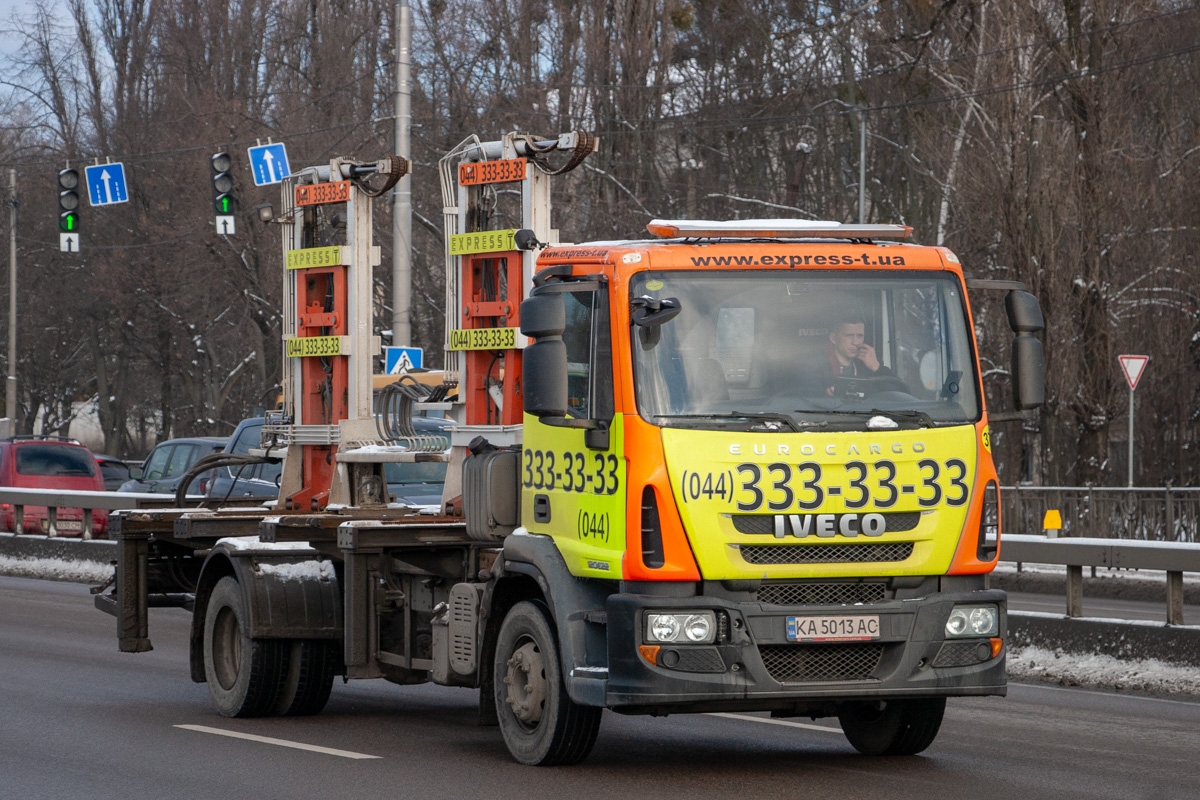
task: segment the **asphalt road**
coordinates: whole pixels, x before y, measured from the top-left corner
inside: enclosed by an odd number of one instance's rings
[[[921,756],[897,759],[861,757],[848,745],[834,721],[769,720],[760,715],[687,715],[658,719],[606,714],[597,748],[582,766],[552,769],[525,768],[510,761],[496,729],[475,726],[477,692],[431,686],[399,687],[378,681],[337,684],[325,713],[309,719],[229,720],[214,714],[204,685],[190,683],[186,664],[187,613],[177,609],[153,609],[150,630],[156,650],[145,654],[121,654],[116,648],[113,618],[94,610],[85,586],[0,577],[0,798],[188,798],[456,798],[722,798],[1022,798],[1193,798],[1200,794],[1200,704],[1045,686],[1013,685],[1007,698],[951,700],[939,739]],[[229,737],[228,732],[271,738],[275,743]]]

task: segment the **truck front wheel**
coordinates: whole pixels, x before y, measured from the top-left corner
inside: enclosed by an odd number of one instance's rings
[[[852,746],[864,755],[911,755],[921,752],[931,745],[940,729],[946,702],[945,698],[924,698],[920,699],[856,702],[844,704],[837,714],[843,731]]]
[[[204,664],[206,681],[219,714],[230,717],[266,716],[278,713],[288,671],[288,642],[283,640],[253,639],[247,635],[248,617],[239,583],[232,577],[224,577],[214,587],[205,613],[204,632]]]
[[[541,766],[575,764],[587,757],[597,739],[602,709],[579,705],[569,698],[561,672],[556,640],[548,613],[543,604],[525,601],[517,604],[509,611],[501,626],[493,669],[496,708],[502,735],[511,754],[519,763]]]

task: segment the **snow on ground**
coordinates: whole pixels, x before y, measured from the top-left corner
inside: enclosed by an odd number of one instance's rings
[[[1163,694],[1200,695],[1200,669],[1151,659],[1140,660],[1112,658],[1108,656],[1074,654],[1032,646],[1010,649],[1007,658],[1007,669],[1010,680],[1053,682],[1066,686],[1081,686]]]
[[[108,563],[51,558],[19,558],[0,554],[0,575],[95,584],[105,583],[113,574],[113,567]]]

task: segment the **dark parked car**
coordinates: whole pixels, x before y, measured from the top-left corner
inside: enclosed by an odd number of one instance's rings
[[[384,470],[389,490],[395,502],[411,506],[428,505],[440,505],[448,462],[418,462],[414,463],[387,463]],[[445,437],[445,447],[450,448],[450,430],[455,423],[448,419],[425,417],[413,417],[413,425],[417,432],[424,435],[442,433]]]
[[[187,471],[200,458],[223,450],[229,440],[225,437],[188,437],[165,441],[155,447],[140,467],[131,468],[132,479],[123,484],[117,491],[173,494]],[[189,489],[188,495],[198,495],[204,492],[203,481],[212,478],[210,474],[198,478]]]
[[[282,461],[276,462],[223,467],[218,468],[214,477],[208,484],[206,493],[209,498],[219,500],[236,500],[255,499],[264,501],[277,499],[279,481],[282,470]],[[248,455],[251,449],[257,449],[260,444],[261,430],[265,420],[261,417],[243,419],[230,438],[224,452],[235,455]]]
[[[207,493],[209,498],[219,500],[274,500],[278,498],[279,482],[282,470],[282,462],[218,468],[214,479],[209,482]],[[448,465],[444,462],[422,462],[418,463],[390,463],[384,466],[388,487],[396,502],[411,505],[438,505],[441,501],[442,490]],[[264,418],[245,419],[234,432],[226,449],[227,454],[248,455],[250,449],[258,449]],[[449,420],[437,418],[415,417],[413,421],[415,430],[423,434],[446,433],[446,447],[450,447],[448,430],[454,423]]]
[[[96,454],[95,458],[102,474],[105,490],[110,491],[117,491],[123,484],[131,479],[131,465],[125,461],[108,455]]]
[[[104,483],[94,455],[77,441],[61,437],[17,436],[0,441],[0,486],[18,488],[52,489],[66,491],[104,491]],[[59,508],[57,515],[57,532],[61,535],[81,535],[83,530],[82,509]],[[46,531],[47,509],[43,506],[25,506],[23,524],[25,533],[42,533]],[[0,527],[8,531],[15,531],[15,509],[8,503],[0,505]],[[107,529],[107,511],[93,511],[93,534],[104,535]]]

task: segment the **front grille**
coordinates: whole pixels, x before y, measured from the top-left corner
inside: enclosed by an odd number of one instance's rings
[[[971,666],[991,659],[991,651],[990,642],[978,640],[965,640],[961,641],[948,641],[944,642],[933,662],[933,667],[956,667]]]
[[[757,535],[775,535],[775,515],[767,514],[734,514],[732,519],[735,530],[742,534]],[[900,532],[911,531],[918,526],[921,515],[921,511],[905,512],[881,513],[885,520],[885,532]],[[791,532],[790,523],[785,521],[785,531]]]
[[[770,676],[779,683],[792,683],[865,680],[869,678],[881,660],[884,648],[882,644],[811,645],[765,645],[760,647],[760,655]]]
[[[782,583],[761,585],[756,596],[759,602],[776,605],[805,605],[866,604],[882,602],[885,598],[885,585],[881,583]]]
[[[750,564],[761,565],[784,564],[840,563],[898,562],[906,560],[912,555],[913,543],[909,542],[888,543],[819,545],[741,545],[739,549],[744,560]]]

